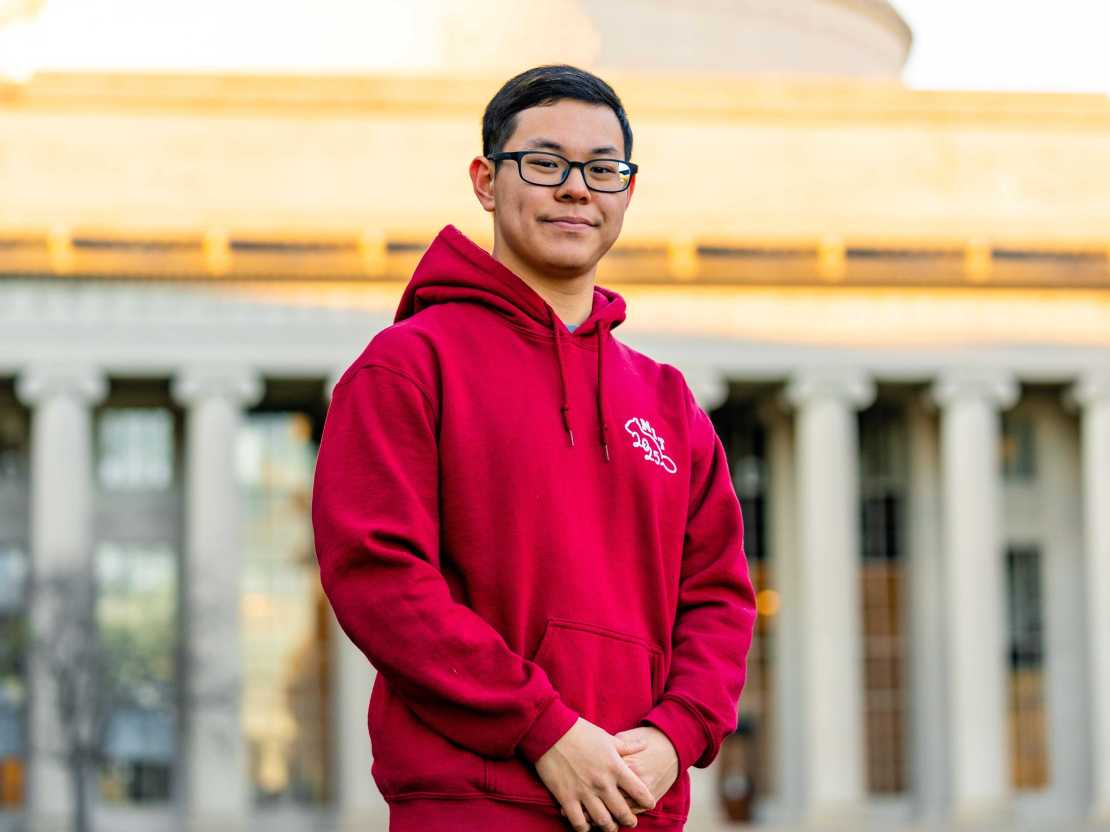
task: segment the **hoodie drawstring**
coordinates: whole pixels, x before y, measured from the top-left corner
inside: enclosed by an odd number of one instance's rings
[[[574,446],[573,432],[570,425],[569,416],[570,407],[569,402],[568,390],[561,348],[561,337],[552,312],[551,316],[552,328],[555,338],[556,356],[562,389],[562,403],[561,410],[562,420],[570,442],[570,446]]]
[[[607,424],[603,392],[604,388],[603,365],[605,322],[600,321],[597,328],[598,373],[597,410],[600,427],[599,437],[605,460],[611,461],[607,439]],[[562,390],[562,404],[560,409],[564,426],[569,438],[570,445],[574,447],[574,439],[569,416],[570,407],[568,389],[562,351],[562,337],[553,311],[550,312],[553,333],[555,337],[555,349]]]
[[[603,375],[604,333],[605,321],[600,321],[596,331],[597,339],[598,376],[597,401],[598,418],[600,425],[600,439],[606,462],[610,460],[609,448],[607,441],[607,427],[603,392],[604,388]]]

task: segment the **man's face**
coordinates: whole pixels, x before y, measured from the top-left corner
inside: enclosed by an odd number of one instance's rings
[[[491,184],[486,177],[494,164],[478,156],[470,165],[476,193],[485,209],[494,213],[495,255],[509,262],[519,261],[538,273],[571,278],[591,272],[619,235],[636,180],[623,192],[607,193],[587,189],[580,169],[572,169],[563,185],[552,187],[530,184],[520,178],[515,160],[501,161]],[[548,105],[529,108],[518,113],[516,129],[504,146],[504,151],[537,150],[555,152],[575,162],[599,158],[624,159],[623,135],[616,114],[607,106],[566,99]],[[560,217],[585,220],[587,224],[560,222]]]

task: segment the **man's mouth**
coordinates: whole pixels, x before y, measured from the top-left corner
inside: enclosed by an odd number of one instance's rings
[[[585,218],[579,217],[562,216],[543,220],[546,222],[564,230],[575,232],[583,232],[593,227],[595,225]]]

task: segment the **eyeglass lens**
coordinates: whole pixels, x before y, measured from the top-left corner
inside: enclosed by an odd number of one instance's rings
[[[527,182],[540,185],[556,185],[561,183],[567,174],[568,162],[557,155],[539,152],[525,154],[521,157],[519,166],[521,175]],[[625,163],[618,160],[606,159],[598,159],[587,162],[584,167],[585,179],[588,186],[598,191],[621,191],[627,186],[631,173],[631,168]]]

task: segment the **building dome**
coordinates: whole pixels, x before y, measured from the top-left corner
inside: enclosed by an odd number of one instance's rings
[[[16,20],[30,18],[40,10],[43,4],[43,0],[0,0],[0,27]]]
[[[560,0],[517,4],[509,15],[497,0],[480,0],[468,4],[443,3],[439,17],[443,67],[468,71],[513,69],[545,62],[569,62],[603,71],[690,73],[828,75],[899,78],[912,44],[912,30],[886,0],[688,0],[680,5],[664,0]]]
[[[281,4],[243,0],[217,13],[218,1],[151,4],[138,0],[86,0],[47,11],[45,0],[0,0],[0,74],[28,75],[37,70],[194,70],[201,65],[212,71],[364,74],[384,71],[404,74],[503,77],[542,63],[570,63],[604,74],[820,75],[898,78],[913,40],[909,27],[886,0],[606,0],[519,0],[510,7],[500,0],[415,0],[402,4],[369,4],[356,0],[302,0]],[[116,13],[117,3],[127,8],[128,36],[77,39],[73,35]],[[268,24],[260,35],[257,19],[264,12]]]

